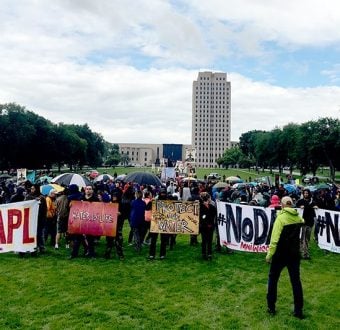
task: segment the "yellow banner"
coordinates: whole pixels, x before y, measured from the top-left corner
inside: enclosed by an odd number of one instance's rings
[[[150,228],[150,232],[158,233],[177,234],[188,234],[197,235],[199,232],[199,201],[190,202],[186,202],[167,200],[157,200],[153,201],[152,210],[152,216]]]

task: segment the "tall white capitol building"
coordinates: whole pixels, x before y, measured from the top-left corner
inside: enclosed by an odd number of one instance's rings
[[[232,146],[230,141],[231,131],[231,89],[230,82],[227,82],[227,73],[199,72],[197,81],[193,81],[192,104],[192,146],[195,150],[196,166],[208,168],[217,166],[216,160],[223,155],[224,151]]]

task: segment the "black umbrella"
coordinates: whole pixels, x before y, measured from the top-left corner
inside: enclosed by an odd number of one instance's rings
[[[124,179],[125,182],[133,182],[137,183],[141,185],[145,185],[162,186],[162,183],[159,178],[155,175],[151,173],[145,172],[131,172],[133,173],[129,173]]]
[[[63,186],[68,186],[72,184],[76,184],[80,187],[84,187],[88,185],[91,185],[91,182],[86,178],[81,175],[74,173],[65,173],[56,177],[51,180],[51,183],[56,183]]]

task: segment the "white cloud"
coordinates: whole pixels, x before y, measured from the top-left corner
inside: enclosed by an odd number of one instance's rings
[[[232,85],[232,136],[235,140],[240,134],[253,129],[272,130],[277,126],[281,127],[289,123],[301,123],[325,117],[339,118],[340,92],[340,87],[332,86],[324,86],[312,88],[284,88],[261,82],[256,82],[237,74],[231,74],[230,78]]]
[[[94,131],[101,133],[109,142],[191,143],[191,119],[192,81],[197,78],[198,67],[220,71],[219,63],[246,56],[260,56],[271,61],[276,57],[272,50],[268,53],[262,42],[275,42],[282,46],[287,45],[291,48],[304,46],[339,45],[340,35],[340,3],[333,1],[288,1],[284,3],[277,1],[234,0],[186,1],[179,2],[151,0],[134,2],[131,6],[124,1],[60,0],[52,3],[44,1],[19,1],[3,0],[0,5],[0,103],[16,102],[54,122],[89,124]],[[338,87],[327,86],[305,89],[301,88],[287,89],[267,83],[255,81],[233,72],[229,77],[232,85],[232,138],[237,139],[241,133],[257,128],[266,130],[292,122],[302,122],[326,116],[339,117],[340,92]],[[329,69],[322,72],[337,83],[338,65],[330,63]],[[278,81],[278,77],[272,78],[269,66],[253,67],[253,71],[265,70],[269,81]],[[298,60],[294,64],[303,73],[310,68]],[[146,66],[137,63],[147,62]]]
[[[340,40],[340,3],[336,0],[327,0],[323,1],[315,0],[288,0],[283,2],[279,0],[213,0],[207,1],[195,0],[191,0],[190,3],[200,15],[209,19],[216,19],[223,22],[227,22],[233,26],[233,32],[239,35],[240,30],[246,36],[239,41],[244,42],[247,38],[247,34],[253,42],[274,41],[284,46],[289,45],[293,47],[308,46],[322,46],[336,43],[337,45]]]

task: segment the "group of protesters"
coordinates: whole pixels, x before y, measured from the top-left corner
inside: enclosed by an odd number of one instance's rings
[[[117,232],[116,237],[106,237],[105,258],[111,258],[112,251],[122,260],[124,259],[123,236],[124,221],[128,221],[131,229],[127,241],[128,245],[133,245],[139,254],[145,247],[149,248],[149,259],[153,261],[156,257],[156,247],[158,234],[150,232],[151,208],[153,199],[191,201],[200,201],[200,212],[199,231],[201,235],[202,259],[211,260],[213,253],[213,237],[216,237],[215,251],[220,252],[222,248],[219,241],[217,221],[216,201],[267,207],[281,208],[280,200],[287,195],[291,197],[295,207],[304,208],[304,213],[305,224],[302,231],[301,244],[301,256],[306,259],[310,258],[308,245],[315,219],[315,208],[319,208],[331,210],[340,210],[340,196],[339,189],[334,185],[335,189],[322,189],[311,192],[308,187],[302,188],[296,187],[295,191],[289,192],[284,188],[284,183],[274,187],[263,183],[256,186],[245,183],[237,187],[230,185],[218,188],[214,187],[216,182],[207,180],[193,180],[183,181],[175,178],[167,181],[163,187],[145,186],[130,182],[110,180],[96,182],[81,189],[76,185],[72,184],[59,193],[52,189],[47,196],[41,195],[39,184],[31,184],[29,180],[17,187],[11,180],[7,185],[2,182],[0,194],[2,204],[35,199],[39,200],[39,210],[37,230],[37,253],[44,253],[48,242],[53,249],[59,249],[62,237],[65,242],[65,247],[71,250],[70,259],[78,258],[80,248],[83,247],[84,255],[90,258],[96,258],[95,247],[100,237],[78,234],[68,235],[68,220],[70,208],[73,200],[82,200],[91,202],[118,203]],[[172,250],[176,243],[176,235],[163,233],[160,236],[160,261],[166,257],[167,246]],[[198,245],[197,235],[190,235],[190,245]],[[226,252],[232,252],[227,247]],[[317,238],[317,227],[315,231]]]
[[[0,203],[14,203],[26,200],[39,200],[37,228],[37,249],[31,255],[44,254],[48,242],[50,247],[58,250],[63,237],[66,249],[70,249],[69,259],[77,258],[82,246],[84,256],[93,260],[97,255],[95,249],[100,237],[86,234],[68,234],[68,222],[70,210],[74,201],[117,203],[117,224],[115,237],[107,236],[104,257],[110,259],[113,252],[120,260],[124,260],[123,228],[125,220],[129,222],[130,230],[127,240],[128,245],[134,246],[136,253],[140,254],[143,249],[148,248],[148,258],[151,262],[156,259],[157,241],[160,235],[160,248],[159,261],[166,258],[168,248],[172,250],[176,243],[176,234],[151,232],[150,227],[152,219],[152,201],[159,200],[195,201],[199,203],[199,232],[201,239],[201,255],[204,260],[211,261],[213,256],[213,239],[216,238],[215,251],[222,252],[219,236],[216,201],[245,205],[258,206],[277,209],[277,216],[273,226],[266,260],[270,265],[268,279],[267,302],[269,315],[276,315],[277,286],[282,269],[287,266],[292,286],[294,301],[294,316],[301,319],[305,317],[303,313],[303,292],[300,276],[300,259],[310,259],[309,243],[316,216],[315,210],[319,208],[334,211],[340,211],[340,189],[335,185],[331,185],[327,188],[312,190],[308,186],[304,187],[295,186],[294,190],[288,191],[283,184],[273,186],[263,183],[257,185],[244,183],[240,185],[216,185],[216,182],[205,180],[189,180],[185,182],[177,178],[172,178],[160,187],[113,180],[95,182],[82,188],[72,184],[65,188],[59,193],[52,188],[46,197],[42,195],[40,185],[28,181],[17,187],[11,180],[7,185],[2,183],[0,187]],[[198,245],[197,235],[190,235],[189,245]],[[317,240],[319,228],[315,225],[315,239]],[[232,253],[226,246],[226,252]],[[302,216],[297,211],[300,207]],[[26,255],[21,252],[19,256]]]

